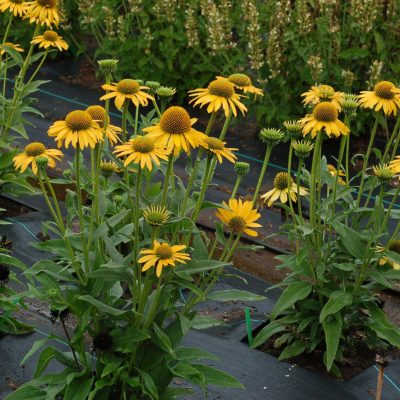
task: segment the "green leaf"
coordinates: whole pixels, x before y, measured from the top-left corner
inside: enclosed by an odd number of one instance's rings
[[[131,271],[126,266],[122,266],[109,264],[104,264],[99,269],[86,274],[87,277],[94,279],[100,279],[106,281],[112,281],[110,282],[120,281],[131,282],[133,278]]]
[[[351,294],[346,292],[341,291],[331,292],[328,302],[325,305],[321,311],[319,320],[321,322],[329,315],[335,314],[343,308],[351,304],[353,299]]]
[[[130,210],[124,210],[118,213],[119,214],[114,215],[108,219],[107,219],[106,223],[111,227],[113,228],[118,224],[123,221],[123,220],[130,212]]]
[[[343,224],[338,222],[334,222],[333,226],[335,230],[340,236],[341,242],[347,251],[354,257],[359,259],[363,259],[365,252],[366,246],[366,242],[363,238],[358,232]]]
[[[371,315],[371,319],[368,321],[368,325],[380,338],[385,340],[396,347],[400,347],[400,329],[391,323],[388,319],[385,313],[374,304],[366,304],[366,306]]]
[[[249,292],[235,289],[227,290],[216,291],[211,293],[207,296],[207,300],[228,301],[257,301],[264,300],[266,297]]]
[[[283,324],[281,320],[276,320],[271,322],[260,330],[260,331],[254,339],[252,344],[251,346],[252,348],[256,348],[260,346],[261,345],[273,335],[280,332],[285,330],[286,329],[285,324]]]
[[[193,236],[193,247],[194,249],[193,254],[193,258],[197,260],[207,260],[208,258],[208,250],[203,241],[201,232]]]
[[[35,378],[39,377],[45,370],[50,362],[54,357],[54,347],[50,346],[48,347],[42,351],[38,359],[35,372],[34,377]]]
[[[369,53],[368,49],[364,48],[351,48],[345,50],[340,53],[339,57],[345,59],[350,59],[363,58],[368,56],[370,54]]]
[[[158,325],[154,323],[153,326],[154,331],[154,335],[152,335],[152,339],[153,343],[154,343],[163,350],[170,354],[173,354],[173,350],[170,339],[167,335]]]
[[[82,295],[84,296],[79,296],[78,299],[87,302],[91,304],[99,311],[105,314],[107,314],[115,316],[119,316],[124,314],[129,311],[127,310],[122,310],[109,306],[104,303],[103,303],[89,295]]]
[[[283,360],[294,357],[302,353],[306,349],[306,345],[303,341],[299,340],[295,341],[286,347],[285,348],[281,353],[278,359]]]
[[[192,321],[191,328],[199,330],[206,329],[217,326],[228,326],[225,322],[210,317],[202,316],[195,316],[193,320]]]
[[[271,319],[275,319],[281,312],[287,309],[296,303],[297,301],[305,299],[310,294],[312,290],[312,286],[309,282],[300,281],[289,284],[287,288],[283,291],[276,304],[271,314]]]
[[[195,274],[216,269],[223,268],[230,265],[230,263],[221,262],[212,260],[192,260],[185,264],[180,266],[174,270],[176,273],[183,272],[191,274]]]
[[[218,361],[218,357],[208,352],[201,349],[196,348],[184,347],[179,347],[175,349],[175,354],[177,359],[180,360],[192,360],[209,359],[213,360]]]
[[[41,390],[33,386],[25,386],[21,387],[14,392],[8,395],[4,400],[46,400],[46,391],[42,390]]]
[[[139,373],[143,381],[144,387],[143,389],[145,390],[152,400],[158,400],[159,398],[158,391],[156,385],[150,375],[145,372],[146,371],[139,370]]]
[[[148,334],[142,331],[129,326],[122,329],[120,329],[114,332],[113,337],[113,345],[116,350],[121,352],[126,353],[132,352],[132,344],[144,341],[150,338]]]
[[[63,400],[69,400],[86,399],[88,396],[91,390],[94,378],[86,375],[85,376],[81,376],[74,379],[67,385],[66,391]]]
[[[26,355],[25,355],[20,364],[21,365],[25,364],[28,359],[42,347],[50,340],[52,339],[56,339],[56,337],[54,335],[50,334],[50,335],[40,340],[35,341],[31,348]]]
[[[326,318],[322,321],[322,325],[324,330],[325,335],[326,351],[326,366],[328,371],[330,370],[334,361],[337,352],[342,330],[342,319],[339,313],[335,315]]]
[[[199,364],[190,364],[197,370],[205,377],[205,382],[208,386],[210,384],[223,387],[237,388],[244,389],[244,387],[237,379],[230,375],[213,367],[205,365]]]

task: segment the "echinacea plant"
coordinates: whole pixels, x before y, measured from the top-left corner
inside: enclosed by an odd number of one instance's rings
[[[34,392],[37,398],[47,398],[50,391],[52,398],[75,399],[172,399],[191,391],[170,384],[176,377],[200,386],[205,393],[209,383],[230,387],[242,388],[241,384],[233,377],[202,362],[216,357],[202,350],[183,346],[181,342],[189,330],[219,322],[197,316],[194,308],[211,294],[213,299],[225,301],[238,298],[255,300],[264,298],[245,291],[231,290],[216,291],[214,287],[228,265],[244,234],[257,237],[260,215],[251,202],[233,198],[220,206],[204,201],[217,162],[235,162],[237,149],[228,147],[225,138],[234,110],[210,109],[210,121],[205,134],[192,127],[196,122],[183,107],[169,106],[163,113],[148,88],[131,79],[125,79],[115,84],[105,83],[104,107],[95,105],[83,110],[72,111],[62,120],[54,122],[48,131],[59,149],[46,148],[42,143],[31,143],[19,154],[14,157],[15,168],[23,172],[32,170],[54,220],[45,224],[54,237],[35,246],[52,254],[54,258],[38,261],[25,272],[29,285],[29,294],[48,304],[52,320],[61,324],[69,350],[63,351],[51,345],[51,339],[60,337],[56,332],[36,343],[23,362],[40,350],[34,379],[8,396],[7,400],[20,399],[26,392]],[[60,149],[73,146],[75,156],[70,170],[64,172],[62,180],[76,189],[68,191],[65,202],[67,216],[62,213],[48,170],[63,157]],[[206,240],[195,223],[204,207],[217,207],[218,233],[215,241]],[[183,154],[189,156],[193,149],[200,149],[196,161],[187,168],[193,172],[186,185],[177,176],[174,163]],[[110,125],[108,112],[110,100],[114,100],[122,115],[121,128]],[[226,103],[245,111],[232,83],[221,77],[217,83],[231,90],[236,103]],[[218,138],[210,135],[217,115],[226,119]],[[53,359],[64,366],[58,373],[47,373],[46,368]],[[155,106],[146,116],[140,118],[139,108],[147,104]],[[235,165],[240,177],[250,169],[246,163]],[[111,82],[113,73],[104,68],[105,82]],[[90,154],[90,168],[86,167],[84,159],[85,154]],[[89,201],[85,202],[84,191]]]
[[[290,217],[290,221],[282,226],[282,232],[292,240],[295,249],[293,254],[276,257],[282,262],[279,268],[288,268],[291,272],[279,286],[285,288],[272,311],[268,316],[269,322],[256,336],[252,346],[256,347],[269,340],[271,345],[280,349],[280,359],[289,359],[303,353],[318,351],[322,354],[326,369],[340,377],[340,364],[356,346],[362,344],[376,350],[390,346],[400,347],[400,329],[391,322],[381,308],[377,292],[382,289],[391,288],[400,281],[398,235],[400,230],[399,215],[394,212],[400,191],[396,154],[399,141],[399,126],[400,90],[389,82],[379,82],[373,91],[363,91],[358,97],[335,92],[328,86],[313,87],[309,92],[303,94],[306,104],[313,104],[312,112],[300,121],[305,141],[292,140],[290,145],[288,170],[291,170],[292,148],[298,160],[296,182],[287,174],[287,181],[280,172],[274,182],[275,188],[261,197],[270,206],[279,199],[282,207]],[[355,117],[358,106],[375,109],[375,122],[361,171],[351,178],[350,172],[349,136],[354,133],[349,124]],[[370,168],[369,163],[375,141],[379,118],[389,118],[394,113],[397,119],[385,148],[376,151],[381,163]],[[335,136],[341,141],[335,165],[328,164],[321,150],[330,144]],[[298,195],[309,195],[309,214],[302,207]],[[304,160],[310,154],[312,158],[311,172],[304,167]],[[345,116],[344,123],[339,118],[339,112],[343,109]],[[395,188],[389,187],[392,180],[396,182]],[[306,186],[307,190],[301,187],[300,182]]]

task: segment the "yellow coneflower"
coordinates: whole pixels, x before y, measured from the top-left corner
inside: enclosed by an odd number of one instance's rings
[[[220,139],[214,137],[210,137],[206,136],[201,142],[201,146],[203,147],[212,153],[215,154],[219,162],[221,165],[224,157],[228,160],[234,163],[237,158],[233,151],[239,150],[236,148],[229,148],[225,147],[226,142],[221,141]]]
[[[152,127],[144,128],[143,131],[148,133],[147,136],[154,138],[158,146],[167,148],[170,152],[173,151],[174,155],[178,155],[181,149],[188,153],[191,149],[199,146],[206,135],[192,128],[192,125],[198,120],[194,118],[191,119],[188,113],[184,108],[177,106],[171,106],[163,113],[160,119],[160,122],[153,126]]]
[[[147,223],[153,226],[159,226],[163,225],[169,220],[171,213],[164,207],[160,205],[150,205],[143,210],[143,216]]]
[[[163,268],[169,266],[174,267],[177,263],[184,264],[190,259],[190,255],[181,251],[186,249],[187,245],[177,245],[171,246],[166,243],[161,243],[154,241],[152,249],[147,249],[140,251],[140,254],[143,255],[138,261],[139,263],[144,264],[142,268],[142,273],[153,267],[157,268],[156,269],[156,276],[160,278]]]
[[[2,45],[0,43],[0,54],[1,56],[5,54],[6,51],[4,47],[3,46],[7,46],[13,49],[18,52],[22,52],[25,50],[18,44],[14,44],[10,42],[6,42]]]
[[[328,102],[321,102],[316,105],[314,109],[312,114],[309,114],[305,117],[300,120],[303,126],[303,135],[305,136],[310,132],[313,139],[323,128],[325,131],[329,138],[333,135],[337,137],[341,135],[347,135],[350,131],[348,127],[342,122],[338,118],[338,110],[332,103]]]
[[[389,163],[389,167],[395,175],[400,173],[400,156],[396,156],[394,160],[393,160]]]
[[[316,86],[312,86],[310,90],[302,94],[301,96],[304,97],[303,102],[305,105],[310,104],[315,105],[321,102],[330,102],[336,107],[338,111],[341,111],[341,104],[343,100],[343,93],[339,92],[335,92],[334,88],[328,85],[320,85]]]
[[[255,230],[249,228],[258,228],[263,226],[255,222],[262,216],[253,208],[252,201],[245,201],[233,199],[230,199],[228,203],[222,202],[223,208],[218,208],[216,215],[231,231],[237,234],[243,233],[254,237],[259,235]]]
[[[31,42],[33,44],[38,44],[39,48],[41,48],[48,49],[49,47],[58,48],[59,50],[60,51],[67,50],[69,46],[68,45],[66,41],[60,36],[59,36],[57,32],[51,30],[47,30],[41,35],[35,36]]]
[[[24,172],[28,167],[31,163],[31,167],[34,174],[37,174],[38,168],[36,161],[36,157],[46,157],[48,160],[48,166],[54,169],[56,161],[60,161],[63,154],[60,150],[54,149],[47,149],[43,143],[37,142],[32,142],[25,147],[23,153],[17,154],[13,159],[15,169],[20,169],[21,172]]]
[[[275,176],[273,184],[273,189],[267,192],[261,196],[265,204],[266,202],[269,208],[272,204],[279,199],[281,203],[287,203],[289,199],[288,196],[290,187],[290,196],[292,201],[295,202],[297,201],[297,195],[301,196],[305,196],[308,194],[308,190],[305,188],[300,186],[298,194],[297,191],[297,186],[291,177],[289,177],[287,172],[280,172]]]
[[[118,136],[122,131],[122,129],[116,126],[110,124],[110,119],[108,115],[106,116],[105,109],[101,106],[95,105],[93,106],[89,106],[86,110],[91,116],[95,122],[97,122],[102,129],[104,129],[104,123],[107,116],[107,126],[105,134],[112,145],[114,145],[118,142],[121,142],[121,140]]]
[[[26,1],[22,0],[0,0],[0,11],[3,12],[7,11],[7,10],[15,16],[17,16],[21,17],[25,15],[28,3]]]
[[[346,183],[341,177],[346,175],[340,168],[339,172],[332,164],[328,164],[327,167],[328,170],[331,176],[336,177],[338,174],[337,182],[342,185],[346,185]]]
[[[169,151],[165,150],[165,148],[157,145],[154,139],[148,136],[138,136],[121,145],[116,146],[114,153],[120,158],[125,158],[124,162],[124,166],[127,166],[132,163],[136,163],[140,165],[140,168],[146,168],[151,172],[154,162],[158,167],[160,164],[160,159],[168,160]]]
[[[393,269],[398,270],[400,270],[400,264],[392,261],[386,256],[382,256],[379,260],[379,264],[382,266],[386,264],[390,265]],[[387,249],[388,250],[396,253],[400,255],[400,240],[393,240],[389,245]],[[375,250],[379,253],[384,251],[385,247],[381,246],[377,246]]]
[[[87,147],[94,148],[98,142],[103,141],[103,133],[98,123],[94,121],[90,114],[88,112],[80,110],[76,110],[69,113],[63,121],[57,121],[48,129],[48,135],[55,138],[59,148],[63,145],[68,148],[70,143],[75,148],[78,146],[81,150]]]
[[[240,101],[240,96],[235,91],[235,85],[225,78],[218,78],[209,84],[207,88],[200,88],[189,91],[189,96],[194,98],[189,101],[195,106],[200,105],[200,108],[208,104],[207,111],[209,113],[216,112],[221,108],[223,109],[226,117],[230,114],[230,110],[235,117],[237,116],[237,107],[243,114],[248,110]]]
[[[255,95],[255,97],[259,96],[263,96],[263,90],[254,86],[253,86],[251,78],[247,75],[242,73],[235,73],[230,75],[227,79],[229,81],[233,83],[237,89],[244,91],[242,92],[245,93],[250,93]],[[222,77],[218,77],[216,78],[220,78]]]
[[[100,100],[110,99],[115,97],[115,106],[121,110],[126,100],[131,101],[137,108],[139,105],[144,106],[148,106],[148,100],[152,100],[154,98],[143,90],[150,89],[145,86],[141,86],[136,80],[132,79],[124,79],[116,83],[110,84],[106,84],[102,85],[102,89],[106,90],[110,92],[102,96]]]
[[[362,91],[359,97],[359,101],[361,106],[365,108],[370,108],[376,111],[383,109],[383,112],[387,115],[393,114],[393,115],[397,114],[400,107],[400,88],[396,87],[392,82],[386,81],[382,81],[376,84],[373,91]]]
[[[46,25],[50,27],[53,25],[58,25],[60,21],[60,13],[58,7],[58,0],[35,0],[27,2],[26,14],[25,18],[29,18],[29,23],[36,23],[42,25]]]

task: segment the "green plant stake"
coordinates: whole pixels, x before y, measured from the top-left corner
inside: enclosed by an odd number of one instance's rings
[[[250,308],[246,306],[245,311],[246,327],[247,331],[248,341],[249,346],[251,346],[253,341],[252,329],[252,325],[250,312]]]

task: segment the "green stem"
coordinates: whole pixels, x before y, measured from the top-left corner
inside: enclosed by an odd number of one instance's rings
[[[346,137],[346,149],[345,162],[345,166],[346,172],[345,170],[346,176],[346,184],[348,187],[349,183],[349,178],[350,174],[349,170],[350,166],[349,159],[350,161],[350,132]]]
[[[241,236],[241,234],[238,234],[231,248],[227,254],[224,259],[225,262],[229,262],[235,251],[239,243]]]
[[[81,190],[82,190],[80,173],[81,168],[80,163],[80,154],[81,152],[79,146],[76,148],[75,157],[76,179],[76,191],[78,203],[77,208],[80,225],[81,232],[82,246],[84,257],[85,268],[85,272],[88,273],[89,271],[89,261],[87,244],[85,241],[85,228],[83,214],[83,208],[82,195]]]
[[[390,149],[392,146],[393,140],[395,144],[400,140],[398,139],[400,138],[396,137],[397,133],[398,128],[399,130],[400,122],[400,114],[397,118],[396,123],[393,129],[392,133],[388,142],[385,148],[385,152],[383,154],[382,158],[382,162],[385,162],[386,157],[389,153]],[[394,156],[392,153],[392,157],[391,160],[392,160]]]
[[[296,217],[291,196],[291,183],[292,179],[291,174],[291,168],[292,164],[293,150],[292,142],[291,141],[290,146],[288,160],[288,171],[287,182],[288,196],[288,200],[292,216],[292,220],[296,222]],[[300,200],[300,195],[298,191],[297,196],[299,202]]]
[[[155,296],[154,300],[153,300],[151,308],[144,322],[143,326],[143,330],[145,330],[149,328],[153,322],[156,313],[158,309],[158,306],[161,289],[161,283],[162,277],[161,275],[158,279]]]
[[[311,173],[310,196],[310,222],[313,227],[316,228],[316,209],[317,187],[316,176],[320,161],[320,152],[321,150],[323,133],[318,131],[313,154]]]
[[[225,244],[224,249],[221,255],[220,256],[219,261],[225,260],[224,259],[226,255],[229,250],[233,240],[234,235],[233,232],[231,232],[229,237]]]
[[[195,210],[191,219],[195,223],[197,222],[201,208],[205,195],[206,190],[208,186],[209,177],[212,159],[213,159],[211,154],[209,154],[207,159],[205,172],[200,194],[198,200],[197,199]]]
[[[127,100],[126,99],[123,106],[122,117],[122,141],[124,144],[127,140],[127,116],[129,105],[129,101]]]
[[[173,158],[174,156],[172,152],[169,157],[166,171],[165,175],[163,191],[161,201],[161,206],[164,207],[166,203],[167,196],[169,183],[169,179],[172,172],[173,160]]]
[[[379,120],[379,115],[380,114],[376,113],[375,121],[366,154],[364,159],[363,166],[361,174],[361,183],[360,181],[358,196],[357,194],[356,207],[354,208],[358,208],[360,205],[361,198],[363,193],[363,190],[365,182],[365,173],[368,165],[368,161],[372,150],[372,148],[377,131],[378,124]]]
[[[333,190],[332,211],[332,221],[334,217],[335,216],[336,204],[336,198],[338,182],[339,178],[339,174],[341,170],[342,161],[345,149],[346,143],[346,136],[342,136],[341,141],[339,152],[339,155],[336,169],[337,173],[335,177],[335,182]]]
[[[135,111],[135,115],[134,132],[134,136],[136,137],[138,133],[138,126],[139,114],[140,106],[137,106]]]
[[[230,111],[225,121],[219,137],[220,140],[223,141],[227,132],[227,130],[230,124],[232,117],[232,111]]]
[[[2,94],[4,99],[5,99],[6,91],[7,78],[8,66],[8,57],[6,56],[4,67],[3,80],[3,89]],[[1,64],[1,60],[0,58],[0,62]]]
[[[184,199],[182,203],[180,216],[186,215],[185,214],[188,199],[194,183],[199,165],[203,152],[203,148],[200,148],[197,155],[194,165],[192,169],[186,189]],[[217,113],[213,112],[211,115],[206,128],[205,135],[209,136],[210,133],[213,125],[214,125],[216,119]]]
[[[141,175],[141,169],[139,168],[137,173],[136,180],[136,189],[135,204],[134,227],[135,231],[134,246],[134,262],[137,263],[137,271],[138,287],[141,288],[141,270],[140,265],[137,261],[138,257],[139,232],[140,203]]]
[[[14,16],[14,14],[12,13],[10,13],[10,17],[7,25],[6,30],[4,34],[2,43],[3,45],[5,44],[8,37],[8,36],[11,26]]]
[[[84,287],[85,281],[81,274],[80,266],[76,259],[75,253],[70,243],[68,238],[65,237],[65,226],[63,222],[62,216],[58,205],[58,201],[55,194],[54,190],[47,176],[45,169],[41,170],[42,167],[38,167],[38,179],[39,185],[41,189],[46,203],[62,235],[68,251],[76,274],[80,282]],[[42,175],[47,183],[51,193],[54,205],[56,208],[56,212],[54,209],[49,198],[46,190],[43,184]]]
[[[34,44],[31,44],[28,53],[26,57],[19,73],[16,79],[14,86],[14,93],[10,108],[10,112],[8,116],[6,124],[2,128],[1,137],[7,136],[12,124],[16,107],[18,103],[20,93],[21,93],[20,86],[22,86],[28,67],[29,67],[34,47]],[[34,37],[37,35],[40,29],[40,25],[37,23],[33,36]]]
[[[298,167],[296,178],[296,183],[298,199],[297,205],[298,203],[298,212],[300,220],[302,225],[304,225],[304,222],[302,214],[302,208],[300,194],[300,179],[303,160],[302,158],[299,158],[299,162]]]
[[[391,202],[386,212],[386,214],[382,224],[381,230],[385,229],[385,227],[390,217],[390,214],[394,206],[395,205],[400,192],[400,185],[398,185],[396,189],[396,191],[392,198]]]
[[[242,175],[238,175],[236,181],[236,182],[234,187],[230,198],[233,199],[236,195],[238,189],[240,185],[241,181],[243,177]]]
[[[49,49],[46,49],[45,53],[42,58],[39,64],[31,76],[27,83],[27,85],[31,83],[33,81],[37,74],[40,70],[44,63],[47,58],[49,51]]]
[[[253,202],[252,200],[253,208],[257,201],[259,192],[261,188],[266,171],[272,150],[272,146],[268,145],[267,146],[267,147],[261,171],[259,177],[258,181],[253,197]]]
[[[161,117],[161,112],[159,108],[155,99],[154,97],[152,101],[152,102],[155,109],[157,113],[159,118]]]

